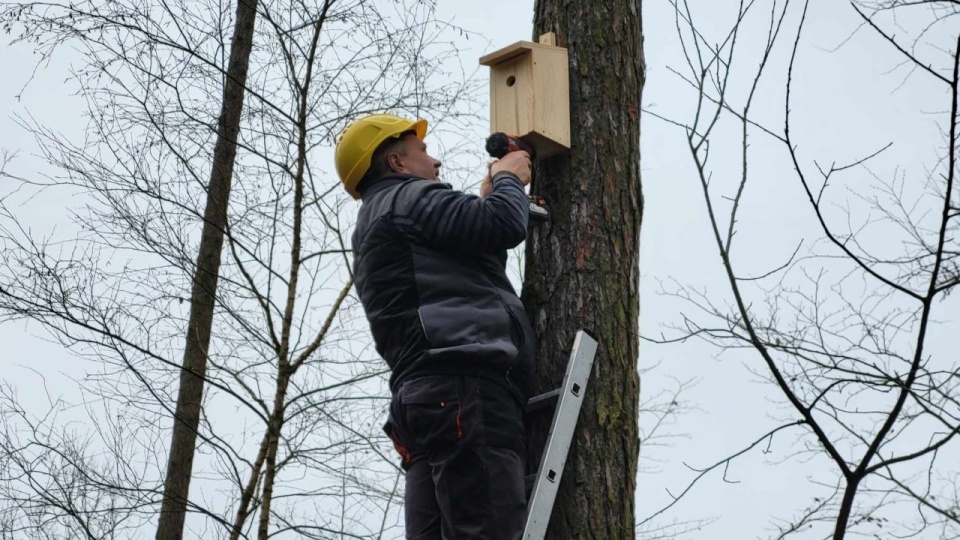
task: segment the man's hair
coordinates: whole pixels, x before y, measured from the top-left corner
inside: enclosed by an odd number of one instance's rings
[[[404,141],[407,136],[416,134],[416,130],[408,130],[394,137],[391,137],[382,142],[375,150],[371,158],[371,163],[369,168],[358,184],[356,190],[361,193],[376,181],[384,177],[394,173],[389,163],[388,156],[393,153],[405,155],[406,150]]]

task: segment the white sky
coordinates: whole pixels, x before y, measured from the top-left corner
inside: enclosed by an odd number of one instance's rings
[[[811,163],[850,162],[893,141],[890,157],[877,163],[878,173],[889,174],[898,166],[915,176],[933,164],[944,140],[938,130],[948,103],[942,90],[917,74],[901,86],[905,73],[895,52],[867,31],[860,31],[838,51],[830,52],[849,37],[859,22],[845,1],[813,0],[796,77],[797,138],[801,153]],[[700,409],[679,419],[674,431],[688,435],[668,451],[653,449],[641,456],[641,467],[652,467],[650,459],[657,459],[660,473],[640,475],[637,517],[645,516],[668,501],[665,489],[678,490],[691,475],[684,465],[704,466],[740,448],[772,425],[770,417],[787,415],[771,388],[746,371],[748,366],[759,367],[758,359],[748,352],[715,357],[715,350],[695,342],[671,346],[641,345],[640,366],[661,365],[643,381],[644,397],[671,386],[671,380],[695,378],[700,382],[685,398]],[[660,283],[674,281],[707,290],[723,304],[730,299],[705,217],[703,199],[682,131],[646,114],[642,124],[643,188],[646,204],[642,233],[641,272],[641,329],[646,334],[657,336],[666,325],[680,321],[681,304],[658,294]],[[820,462],[778,461],[788,456],[793,437],[775,439],[770,456],[752,452],[730,468],[727,483],[712,475],[668,514],[668,519],[689,520],[713,517],[714,523],[689,537],[733,539],[766,537],[776,519],[790,519],[818,490],[808,482]],[[811,233],[812,216],[782,151],[769,145],[759,133],[754,140],[759,152],[770,152],[753,166],[756,175],[747,195],[736,255],[743,274],[760,274],[786,261],[800,237]],[[73,136],[82,129],[77,113],[83,106],[64,83],[70,60],[65,54],[37,72],[24,95],[16,97],[33,72],[35,57],[23,45],[11,47],[4,42],[0,49],[0,148],[20,152],[15,171],[26,174],[42,167],[31,155],[35,146],[12,117],[30,112],[40,124]],[[666,0],[646,0],[644,10],[647,77],[643,106],[680,122],[690,120],[693,95],[667,67],[686,72],[677,39],[672,7]],[[484,2],[438,1],[438,15],[486,38],[464,41],[464,66],[473,67],[480,55],[518,40],[531,38],[533,5],[532,0],[488,0]],[[15,381],[35,399],[36,371],[47,377],[53,391],[66,380],[55,373],[80,373],[83,367],[57,347],[25,332],[23,323],[0,325],[0,367],[6,380]],[[731,23],[739,3],[733,0],[692,1],[694,12],[709,40],[717,40]],[[781,126],[783,66],[782,49],[756,107],[773,128]],[[957,329],[957,298],[938,306],[942,326],[937,329],[931,354],[946,354]],[[728,146],[718,142],[712,153],[718,187],[729,186],[737,161],[735,141]],[[755,63],[757,39],[763,39],[763,17],[754,18],[745,38],[745,64]],[[57,200],[44,199],[33,219],[42,228],[46,213],[57,214]],[[947,64],[929,48],[925,51],[940,65]],[[744,82],[735,83],[741,96]]]

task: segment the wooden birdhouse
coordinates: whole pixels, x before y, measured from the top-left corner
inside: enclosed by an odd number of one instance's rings
[[[520,137],[534,147],[538,159],[557,154],[570,148],[570,121],[568,56],[566,48],[556,46],[556,38],[553,32],[540,37],[540,43],[519,42],[482,57],[479,63],[490,67],[491,132],[501,132]]]

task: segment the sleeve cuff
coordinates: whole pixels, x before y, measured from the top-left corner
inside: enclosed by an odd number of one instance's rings
[[[510,179],[520,185],[521,189],[524,187],[522,183],[517,176],[510,172],[506,171],[499,171],[494,175],[492,179],[492,183],[495,184],[501,180]]]

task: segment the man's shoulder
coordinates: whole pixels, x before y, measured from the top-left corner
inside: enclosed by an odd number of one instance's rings
[[[451,185],[436,180],[418,179],[412,179],[396,187],[393,191],[395,199],[394,208],[397,213],[405,213],[415,207],[428,204],[433,197],[438,196],[442,197],[446,194],[455,193]]]
[[[371,187],[371,193],[363,198],[363,202],[365,206],[369,206],[369,203],[412,193],[422,193],[425,191],[443,189],[452,190],[452,185],[435,180],[403,175],[405,176],[389,177],[380,181],[375,187]]]
[[[415,178],[401,185],[401,189],[406,189],[413,192],[421,193],[425,191],[438,190],[453,190],[452,185],[436,180],[432,180],[421,178]]]

